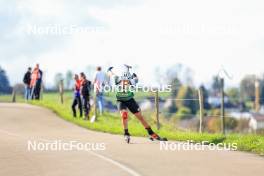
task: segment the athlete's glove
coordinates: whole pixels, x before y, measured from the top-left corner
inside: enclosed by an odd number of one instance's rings
[[[133,79],[137,77],[138,76],[134,73],[133,73],[131,78]]]

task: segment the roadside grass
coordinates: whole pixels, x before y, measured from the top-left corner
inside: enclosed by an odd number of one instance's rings
[[[96,122],[91,123],[80,118],[73,118],[71,110],[72,93],[65,93],[64,104],[60,103],[59,95],[56,93],[45,93],[43,96],[43,100],[39,101],[29,101],[28,103],[35,105],[41,106],[50,109],[54,112],[60,117],[65,120],[73,123],[79,126],[92,130],[114,134],[123,134],[123,128],[122,130],[121,120],[118,113],[114,113],[106,112],[101,116],[98,117]],[[173,127],[169,124],[163,124],[161,129],[157,132],[162,136],[166,137],[170,140],[185,141],[191,141],[196,143],[200,143],[205,141],[216,144],[220,143],[229,144],[236,143],[239,150],[249,152],[256,153],[260,155],[264,155],[264,136],[257,135],[253,134],[229,134],[225,136],[221,134],[216,134],[189,132],[181,131]],[[130,114],[129,123],[129,128],[131,135],[136,136],[147,137],[146,131],[136,119]],[[146,118],[150,123],[155,131],[157,131],[154,120],[149,117]],[[0,100],[9,100],[12,98],[5,96],[0,96]],[[19,98],[18,101],[25,102]],[[92,110],[91,114],[95,113]]]
[[[251,152],[259,154],[263,156],[264,156],[264,136],[257,135],[251,134],[244,135],[240,134],[230,134],[232,135],[228,135],[224,142],[227,143],[237,143],[238,149],[238,150],[243,151]]]
[[[10,94],[0,94],[0,102],[12,102],[12,95]],[[23,96],[21,95],[17,95],[16,98],[17,101],[19,102],[23,101]]]

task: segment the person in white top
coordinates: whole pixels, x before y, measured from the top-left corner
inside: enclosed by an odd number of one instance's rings
[[[93,82],[96,92],[96,102],[99,109],[100,114],[104,113],[103,112],[104,106],[103,90],[103,86],[105,85],[105,73],[103,72],[101,67],[99,65],[96,69],[96,73],[95,73]]]

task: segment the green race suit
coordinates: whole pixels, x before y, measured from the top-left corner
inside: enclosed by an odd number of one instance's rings
[[[134,97],[134,93],[127,88],[125,88],[117,90],[116,97],[118,101],[128,101]],[[115,83],[117,86],[122,84],[122,81],[124,80],[120,80],[119,77],[115,77]],[[128,86],[133,84],[131,84],[132,81],[130,80],[126,80],[130,83],[129,84]]]
[[[117,92],[116,95],[117,100],[122,101],[128,101],[134,97],[134,93],[130,91],[126,91],[128,92]]]

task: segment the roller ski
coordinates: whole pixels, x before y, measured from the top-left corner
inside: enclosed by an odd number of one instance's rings
[[[130,135],[129,134],[125,134],[124,137],[124,138],[127,144],[128,143],[129,145],[130,141]]]
[[[149,139],[152,141],[168,141],[167,138],[163,138],[154,133],[151,135],[150,135]]]

